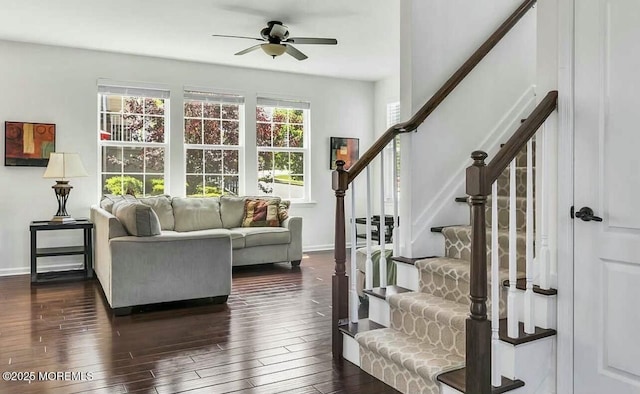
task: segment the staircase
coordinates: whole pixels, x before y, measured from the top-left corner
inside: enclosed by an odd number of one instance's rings
[[[444,240],[446,256],[420,259],[395,258],[396,264],[412,265],[419,276],[419,287],[414,291],[401,286],[364,290],[367,295],[384,301],[389,305],[390,323],[389,327],[370,322],[360,322],[364,326],[356,332],[343,326],[343,333],[357,342],[359,356],[353,361],[365,371],[403,393],[441,393],[440,382],[460,388],[456,381],[457,372],[447,375],[451,371],[458,371],[465,366],[465,321],[469,312],[471,240],[471,225],[433,227],[432,231],[442,233]],[[498,228],[499,284],[508,283],[509,275],[509,168],[497,180],[498,200],[498,225],[493,227],[491,221],[491,203],[486,206],[487,234]],[[517,276],[522,281],[525,277],[526,199],[526,151],[521,151],[516,158],[516,190]],[[503,331],[501,339],[507,343],[518,344],[551,337],[556,334],[553,329],[538,329],[534,336],[521,333],[514,339],[506,336],[506,321],[502,320]],[[499,319],[506,319],[507,303],[507,287],[502,287],[499,297]],[[525,385],[522,380],[504,378],[500,386],[502,392],[519,388]],[[454,203],[467,203],[466,198],[458,198]],[[489,242],[487,260],[491,261],[491,246]],[[491,310],[491,297],[486,305]],[[375,307],[376,301],[372,300],[370,306]]]
[[[535,4],[535,0],[525,0],[516,10],[441,87],[410,120],[389,128],[349,170],[345,170],[343,161],[338,160],[331,180],[336,199],[335,244],[335,272],[332,283],[332,350],[335,361],[341,362],[344,357],[372,375],[403,393],[464,393],[485,394],[511,391],[521,394],[555,392],[555,342],[556,290],[551,288],[551,252],[549,244],[547,179],[544,166],[535,169],[535,156],[539,154],[538,164],[545,164],[546,132],[537,133],[557,107],[558,92],[549,92],[487,164],[485,152],[475,151],[470,155],[473,161],[466,171],[466,197],[456,198],[451,204],[469,203],[471,224],[432,228],[444,237],[444,256],[424,258],[398,257],[398,233],[393,233],[398,286],[386,286],[386,263],[382,252],[380,262],[381,287],[375,288],[368,283],[365,292],[369,297],[369,319],[358,320],[355,251],[352,251],[351,279],[346,275],[345,198],[348,189],[362,171],[367,170],[367,226],[371,226],[369,165],[400,134],[415,131],[482,59]],[[394,229],[398,229],[397,201],[394,201]],[[351,192],[352,213],[356,211],[356,198],[352,187]],[[373,272],[369,247],[366,270]],[[536,170],[541,171],[540,184],[535,186]],[[398,186],[394,175],[393,196],[397,195]],[[387,249],[382,236],[380,248]],[[384,217],[384,203],[379,215]]]

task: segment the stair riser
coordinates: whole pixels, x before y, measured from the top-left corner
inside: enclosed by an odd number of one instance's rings
[[[439,389],[438,385],[404,368],[402,368],[395,363],[361,346],[360,349],[360,365],[361,369],[402,393],[429,394],[439,394]]]
[[[527,172],[525,167],[516,167],[516,197],[526,197],[526,192]],[[508,168],[503,171],[503,173],[497,178],[498,186],[498,196],[510,196],[510,169]],[[533,193],[535,196],[535,174],[537,169],[533,168],[534,184],[534,189]]]
[[[509,226],[509,199],[506,197],[500,197],[498,200],[498,228],[501,230],[508,230]],[[526,199],[522,198],[518,198],[516,201],[516,229],[519,231],[526,231]],[[487,227],[496,227],[492,222],[492,211],[491,198],[487,201],[485,218]],[[535,222],[534,227],[535,229]]]
[[[391,328],[395,329],[404,333],[418,338],[430,344],[440,346],[449,351],[457,354],[463,358],[465,354],[465,338],[464,331],[461,331],[451,326],[442,324],[436,321],[430,320],[407,311],[392,307],[391,310]]]
[[[447,257],[460,259],[470,261],[471,255],[471,241],[470,239],[471,233],[470,229],[464,228],[446,228],[442,231],[445,238],[445,256]],[[498,238],[499,244],[499,263],[501,268],[509,268],[509,238],[507,233],[501,233]],[[518,271],[524,272],[526,265],[525,255],[526,241],[524,237],[521,236],[516,238],[517,246],[517,263]],[[490,264],[491,260],[491,233],[487,230],[487,263]]]

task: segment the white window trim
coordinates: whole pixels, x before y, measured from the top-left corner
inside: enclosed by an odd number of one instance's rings
[[[104,194],[102,177],[105,173],[102,170],[103,156],[103,147],[141,147],[164,148],[164,170],[163,174],[165,195],[170,189],[171,183],[170,172],[170,151],[171,141],[170,137],[171,111],[171,107],[170,90],[165,86],[137,83],[118,82],[109,80],[105,80],[99,79],[96,88],[96,132],[97,146],[96,165],[98,178],[97,187],[97,195],[101,198]],[[101,113],[101,97],[104,93],[100,92],[101,87],[111,87],[119,89],[128,89],[155,90],[167,93],[167,97],[162,97],[165,101],[164,116],[163,114],[165,128],[164,133],[164,143],[152,142],[143,142],[123,141],[101,140],[99,134],[101,126],[100,117]],[[122,173],[118,175],[130,174],[131,175],[140,175],[140,173]],[[143,169],[147,162],[144,161]]]
[[[187,151],[189,149],[222,150],[234,150],[238,151],[238,196],[246,195],[246,177],[245,154],[245,129],[246,125],[245,110],[246,105],[244,101],[245,97],[237,92],[229,92],[221,90],[206,88],[185,87],[184,92],[191,91],[198,91],[208,93],[224,95],[234,95],[242,98],[242,103],[236,103],[239,107],[238,122],[239,120],[239,128],[238,145],[202,144],[188,144],[184,142],[184,125],[186,119],[203,119],[196,117],[188,117],[184,115],[184,104],[188,101],[197,101],[199,100],[185,99],[183,93],[182,108],[182,141],[184,168],[183,174],[181,176],[183,180],[183,184],[186,185],[187,175],[202,175],[188,173],[186,165]],[[186,196],[186,190],[183,186],[182,195]]]
[[[282,104],[277,107],[270,105],[262,104],[256,104],[256,107],[262,107],[301,109],[304,111],[303,122],[304,133],[303,134],[303,148],[295,147],[266,147],[257,145],[257,140],[253,142],[256,149],[256,165],[258,162],[259,152],[303,152],[304,168],[303,174],[304,180],[304,198],[293,199],[289,199],[293,205],[304,206],[314,205],[318,202],[312,200],[311,191],[311,146],[310,148],[311,141],[310,137],[311,131],[311,106],[309,101],[304,101],[296,99],[274,99],[260,96],[257,101],[261,100],[269,100]],[[304,108],[299,108],[295,106],[287,106],[287,103],[294,104],[297,102],[303,103],[307,106]],[[257,195],[259,195],[258,184],[254,185]],[[258,123],[263,123],[256,120],[256,130]],[[258,171],[257,165],[254,171]]]
[[[393,141],[384,148],[382,153],[384,156],[384,167],[382,170],[384,175],[385,189],[384,188],[385,195],[384,199],[386,203],[393,203],[393,169],[392,165],[396,165],[393,162]],[[400,102],[392,102],[387,104],[386,119],[386,126],[388,128],[400,122]]]

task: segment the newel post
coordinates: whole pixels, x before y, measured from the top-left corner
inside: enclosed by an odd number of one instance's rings
[[[490,187],[487,181],[486,153],[482,151],[475,151],[470,155],[474,162],[466,171],[466,192],[470,196],[472,233],[471,238],[470,289],[470,297],[471,303],[469,316],[466,321],[466,392],[476,394],[491,394],[491,325],[487,317],[487,259],[486,236],[485,207]]]
[[[342,336],[339,330],[339,326],[348,322],[348,299],[349,283],[345,265],[346,261],[345,208],[344,199],[346,190],[348,189],[348,172],[344,169],[345,161],[339,160],[335,162],[337,167],[332,174],[332,187],[335,192],[336,200],[335,225],[334,257],[335,261],[335,270],[332,279],[332,352],[334,361],[341,362],[342,358],[343,348]]]

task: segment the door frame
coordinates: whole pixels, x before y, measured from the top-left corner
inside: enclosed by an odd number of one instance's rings
[[[575,0],[558,0],[558,88],[559,92],[558,107],[558,152],[568,152],[572,154],[558,154],[557,225],[557,274],[558,290],[557,308],[558,320],[556,378],[557,393],[574,393],[574,268],[575,260],[574,255],[573,220],[569,215],[569,209],[574,203],[574,140],[575,136],[574,121],[574,106],[575,58],[574,48],[575,38]]]

